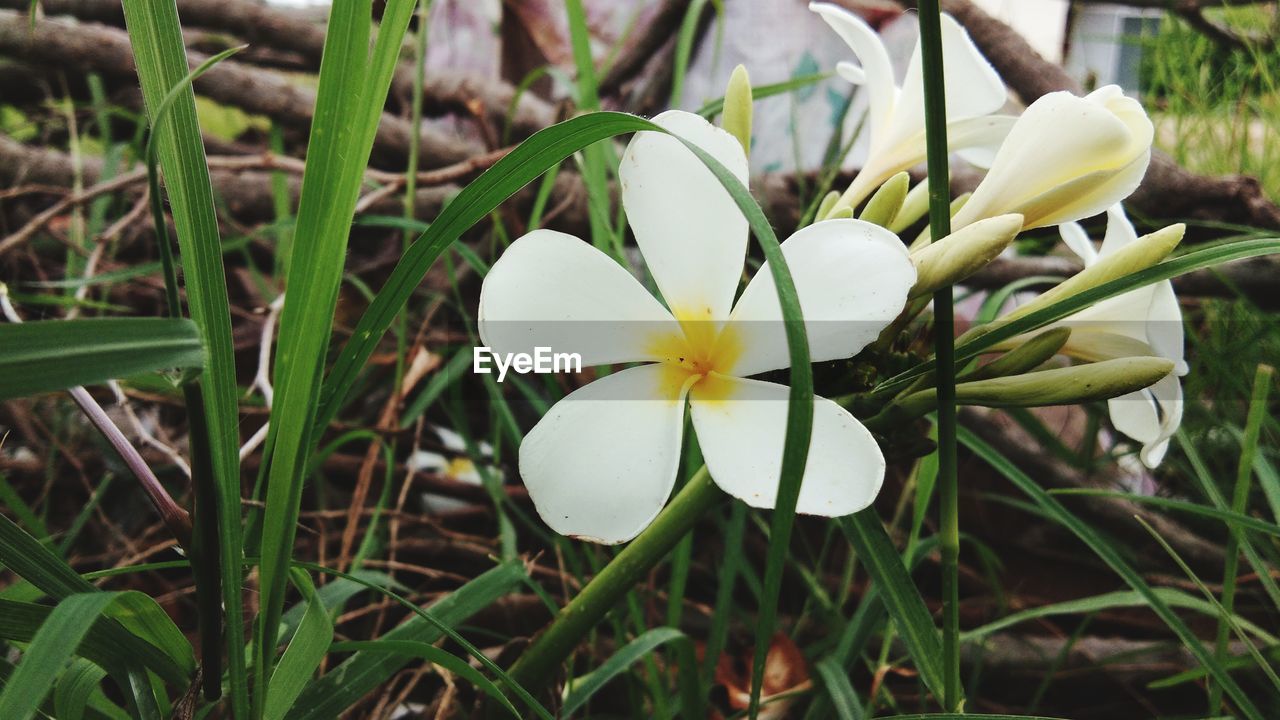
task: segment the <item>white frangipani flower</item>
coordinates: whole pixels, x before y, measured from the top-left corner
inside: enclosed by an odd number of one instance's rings
[[[1139,355],[1157,355],[1175,362],[1174,372],[1150,387],[1109,401],[1109,414],[1116,429],[1143,445],[1139,456],[1145,465],[1153,468],[1160,463],[1181,420],[1183,405],[1180,377],[1189,372],[1184,357],[1184,333],[1181,312],[1171,282],[1166,280],[1100,302],[1063,320],[1060,324],[1072,328],[1072,334],[1061,352],[1076,358],[1092,361]],[[1121,206],[1117,204],[1108,210],[1108,227],[1101,247],[1097,250],[1079,223],[1067,223],[1059,227],[1065,243],[1088,267],[1139,238]]]
[[[480,338],[496,352],[527,352],[536,345],[581,354],[583,366],[630,362],[650,363],[616,371],[577,390],[553,406],[524,439],[518,468],[540,515],[558,533],[605,543],[625,542],[644,530],[664,506],[676,480],[687,399],[695,432],[712,478],[723,490],[755,507],[771,508],[775,502],[787,416],[788,387],[746,377],[790,365],[782,315],[769,268],[765,265],[734,303],[747,249],[748,224],[728,193],[693,153],[668,134],[642,131],[630,143],[619,168],[622,199],[638,244],[667,307],[615,261],[578,238],[548,230],[536,230],[513,242],[488,273],[481,291],[479,319]],[[797,287],[814,362],[851,357],[871,342],[901,311],[916,274],[898,237],[869,223],[848,219],[823,222],[801,229],[781,245]],[[797,510],[832,517],[857,511],[871,504],[883,480],[885,461],[869,430],[836,403],[815,396],[813,436]],[[746,183],[748,162],[737,139],[690,112],[669,111],[653,121],[706,150]]]
[[[998,152],[988,173],[951,222],[954,230],[984,218],[1013,213],[1024,215],[1024,230],[1071,222],[1096,215],[1128,196],[1138,187],[1149,165],[1154,132],[1152,124],[1139,102],[1124,96],[1120,88],[1110,84],[1082,98],[1066,92],[1049,93],[1034,101],[1019,118]]]
[[[837,64],[837,72],[849,82],[864,86],[869,94],[868,122],[870,135],[868,156],[861,171],[840,199],[839,206],[855,207],[892,176],[926,160],[922,58],[919,43],[914,50],[902,86],[898,88],[888,53],[879,35],[858,16],[832,3],[811,3],[810,9],[821,16],[848,44],[862,65],[843,62]],[[962,26],[947,14],[942,15],[942,39],[946,92],[948,146],[974,165],[989,167],[995,152],[1013,125],[1015,117],[992,115],[1006,103],[1007,91],[997,72],[984,58]]]

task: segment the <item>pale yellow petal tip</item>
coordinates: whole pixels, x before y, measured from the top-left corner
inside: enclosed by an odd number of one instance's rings
[[[733,71],[727,86],[722,117],[723,128],[738,140],[746,154],[750,155],[751,138],[753,118],[753,95],[748,73],[744,65],[738,64]]]

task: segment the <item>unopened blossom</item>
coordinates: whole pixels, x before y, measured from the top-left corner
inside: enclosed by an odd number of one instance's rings
[[[1165,455],[1170,439],[1180,424],[1183,412],[1183,401],[1180,377],[1189,372],[1184,357],[1184,330],[1180,307],[1170,281],[1164,280],[1100,302],[1060,322],[1073,331],[1062,353],[1078,358],[1093,361],[1140,355],[1152,355],[1166,358],[1174,363],[1174,371],[1150,387],[1109,401],[1109,413],[1115,429],[1143,445],[1139,456],[1147,467],[1156,467]],[[1064,242],[1089,267],[1139,239],[1120,204],[1109,209],[1107,230],[1100,248],[1096,249],[1082,227],[1075,223],[1063,224],[1060,229]]]
[[[953,219],[952,226],[957,229],[981,219],[1015,212],[1024,216],[1024,229],[1044,227],[1080,220],[1100,213],[1130,195],[1138,187],[1149,165],[1154,129],[1140,103],[1124,95],[1119,87],[1110,84],[1082,98],[1067,92],[1050,93],[1034,101],[1018,119],[996,155],[988,173]]]
[[[523,439],[519,455],[519,470],[540,516],[558,533],[605,543],[625,542],[641,532],[665,505],[678,474],[686,405],[711,477],[723,490],[755,507],[774,507],[787,422],[788,387],[748,377],[790,366],[781,308],[767,264],[733,302],[745,263],[749,225],[725,189],[689,149],[667,133],[641,132],[631,142],[618,168],[622,200],[641,252],[665,305],[612,258],[573,236],[539,229],[516,240],[489,271],[480,293],[479,326],[482,340],[496,352],[528,352],[538,345],[581,354],[583,366],[642,362],[599,378],[558,401]],[[900,313],[916,274],[898,237],[869,223],[848,219],[817,223],[798,231],[781,245],[798,291],[814,362],[854,356]],[[885,459],[868,429],[838,404],[815,396],[813,433],[797,511],[833,517],[858,511],[873,502],[883,480]],[[739,140],[695,115],[671,110],[653,121],[704,149],[745,183],[748,164]]]
[[[926,160],[923,70],[920,45],[916,45],[901,88],[897,84],[888,52],[879,35],[857,15],[832,3],[812,3],[809,8],[820,16],[846,41],[861,65],[841,61],[836,70],[846,80],[864,87],[869,96],[868,122],[870,138],[867,160],[856,178],[842,196],[837,206],[855,207],[892,176]],[[1006,104],[1007,91],[997,72],[984,58],[962,26],[945,13],[941,17],[949,147],[974,164],[986,168],[1014,122],[1014,117],[993,114]]]

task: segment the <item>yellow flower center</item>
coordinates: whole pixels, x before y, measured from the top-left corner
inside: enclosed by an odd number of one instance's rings
[[[661,359],[666,372],[665,383],[675,397],[682,388],[697,389],[700,399],[711,400],[722,399],[731,389],[721,378],[729,375],[743,352],[742,340],[738,332],[723,323],[712,320],[710,307],[698,312],[689,312],[683,309],[674,309],[673,314],[680,324],[681,332],[656,334],[651,341],[650,350]]]

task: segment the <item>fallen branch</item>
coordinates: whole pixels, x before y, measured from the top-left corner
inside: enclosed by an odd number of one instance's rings
[[[324,43],[325,28],[298,15],[246,0],[176,0],[185,27],[199,27],[223,31],[249,43],[298,54],[314,71],[318,71]],[[424,109],[428,115],[456,112],[470,115],[473,105],[478,104],[487,118],[500,128],[509,117],[516,136],[523,137],[553,123],[557,113],[552,105],[529,93],[523,94],[510,112],[517,91],[510,84],[477,76],[455,68],[445,72],[428,72],[424,79]],[[80,19],[124,27],[124,20],[119,0],[41,0],[41,6],[46,15],[69,15]],[[409,64],[403,62],[394,74],[390,98],[411,98],[413,71]],[[29,0],[0,0],[0,6],[25,11],[30,5]]]
[[[41,19],[32,28],[26,14],[0,9],[0,54],[12,55],[27,61],[84,73],[92,71],[136,84],[136,73],[128,34],[121,30],[101,25]],[[314,110],[315,92],[294,84],[276,73],[227,60],[213,67],[194,83],[198,93],[223,104],[268,117],[284,125],[304,131],[309,129]],[[480,153],[482,148],[461,138],[451,137],[436,129],[425,126],[420,130],[420,159],[424,167],[438,167],[464,160]],[[383,113],[374,146],[376,154],[393,157],[401,164],[409,151],[412,129],[406,120]],[[189,61],[193,67],[207,59],[199,54],[189,52]]]

